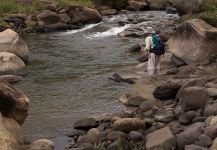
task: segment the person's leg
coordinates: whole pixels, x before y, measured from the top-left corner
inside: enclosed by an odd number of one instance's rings
[[[160,73],[160,66],[161,60],[161,56],[157,56],[156,54],[155,63],[155,75],[159,75]]]
[[[147,68],[149,76],[153,77],[155,74],[155,54],[153,53],[149,53],[148,66],[148,68]]]

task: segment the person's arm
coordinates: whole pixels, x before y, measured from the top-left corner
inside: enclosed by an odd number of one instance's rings
[[[144,51],[149,51],[151,47],[151,42],[152,38],[151,37],[147,37],[145,40],[145,45],[146,45],[144,49]]]

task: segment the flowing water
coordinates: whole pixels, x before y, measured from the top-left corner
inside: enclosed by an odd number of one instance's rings
[[[31,52],[31,58],[30,62],[27,66],[28,72],[28,76],[21,82],[17,86],[21,87],[26,94],[30,99],[31,103],[30,104],[29,115],[23,127],[24,137],[31,139],[56,137],[68,132],[72,129],[73,122],[82,117],[95,115],[103,113],[111,113],[122,110],[123,106],[118,102],[118,98],[128,87],[128,85],[123,83],[117,84],[107,79],[116,71],[136,64],[135,55],[130,55],[125,52],[129,47],[138,42],[138,39],[124,38],[116,36],[119,33],[129,26],[129,25],[118,27],[114,22],[119,19],[127,18],[128,17],[119,15],[111,18],[105,18],[105,21],[98,24],[87,25],[84,29],[69,31],[44,34],[30,34],[23,37],[27,42]],[[163,12],[156,12],[160,15]],[[167,16],[164,12],[162,16]]]

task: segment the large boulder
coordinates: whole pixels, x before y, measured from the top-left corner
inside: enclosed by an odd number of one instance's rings
[[[195,20],[190,20],[185,22],[181,24],[170,38],[168,42],[169,50],[172,54],[179,58],[188,64],[197,63],[201,63],[205,62],[210,59],[211,59],[216,56],[217,56],[216,46],[217,38],[217,28],[215,28],[207,24],[203,21],[198,19],[193,19]]]
[[[18,57],[14,54],[7,52],[0,52],[0,75],[26,75],[26,71],[24,62]]]
[[[16,32],[10,29],[8,29],[1,32],[0,33],[0,52],[9,52],[14,54],[21,58],[24,62],[28,62],[29,58],[29,50],[27,45]]]
[[[70,15],[71,21],[70,23],[75,24],[81,23],[84,24],[93,23],[97,23],[101,21],[102,20],[102,16],[100,14],[97,10],[86,7],[80,6],[71,5],[70,7],[69,5],[68,12],[69,17]]]
[[[21,136],[20,131],[21,133],[21,128],[19,124],[14,119],[10,118],[4,118],[0,113],[0,149],[3,150],[16,150],[21,149]]]
[[[174,3],[176,8],[177,8],[178,11],[181,15],[189,13],[189,12],[194,13],[198,13],[202,11],[203,5],[203,0],[172,0],[176,3]]]
[[[199,87],[195,86],[193,87],[185,88],[182,93],[180,97],[180,99],[182,110],[187,111],[193,110],[197,110],[205,107],[208,103],[210,98],[206,90],[202,87]]]
[[[24,123],[25,120],[28,114],[29,100],[25,95],[23,92],[18,89],[15,88],[8,83],[4,81],[0,81],[0,111],[3,117],[9,118],[13,118],[14,119],[20,124]]]
[[[160,149],[164,150],[175,149],[176,145],[176,139],[171,130],[169,127],[164,127],[164,128],[157,130],[147,135],[146,140],[147,140],[146,145],[147,150],[153,150],[157,149],[161,150]]]
[[[170,5],[171,2],[168,0],[146,0],[149,5],[149,6],[151,10],[157,10],[155,9],[160,10],[166,9],[165,8],[165,7]]]

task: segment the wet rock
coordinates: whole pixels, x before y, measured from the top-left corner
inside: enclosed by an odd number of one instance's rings
[[[82,130],[72,129],[72,131],[66,135],[69,137],[78,137],[82,135],[85,135],[86,133],[86,132]]]
[[[217,55],[215,43],[217,42],[216,35],[217,37],[217,29],[207,24],[203,21],[198,19],[193,19],[195,20],[190,20],[183,23],[179,26],[175,32],[168,41],[169,51],[177,57],[179,58],[188,64],[197,63],[202,63],[208,60]],[[186,4],[188,3],[187,0],[186,0]],[[183,1],[182,2],[184,5]]]
[[[0,52],[0,66],[1,64],[0,71],[0,75],[16,75],[25,76],[27,73],[27,71],[26,71],[24,62],[18,57],[14,54],[7,52]]]
[[[183,131],[183,127],[177,122],[171,122],[169,125],[173,134],[175,135],[181,133]]]
[[[187,111],[189,112],[184,112],[180,114],[178,119],[180,123],[181,124],[186,125],[190,123],[191,123],[195,116],[195,112],[193,111]]]
[[[20,58],[25,62],[28,62],[29,58],[29,49],[27,45],[21,38],[17,33],[10,29],[8,29],[1,32],[0,33],[0,52],[8,52],[12,53],[16,55]]]
[[[129,139],[134,142],[138,142],[143,140],[143,136],[140,132],[136,131],[131,131],[129,134]]]
[[[208,81],[210,79],[204,78],[199,78],[195,79],[191,79],[187,81],[184,83],[179,91],[176,96],[176,99],[179,99],[181,94],[182,94],[183,90],[186,88],[194,86],[201,86],[201,87],[205,86],[205,85]]]
[[[184,148],[186,144],[187,145],[194,144],[194,143],[197,139],[202,133],[203,127],[204,127],[204,123],[196,123],[192,125],[185,130],[181,133],[177,135],[177,143],[180,148]]]
[[[213,100],[217,99],[217,88],[207,88],[207,91],[211,98],[215,99]]]
[[[169,127],[165,127],[165,128],[160,129],[153,132],[147,135],[146,140],[147,140],[146,145],[147,150],[156,149],[168,149],[168,150],[172,148],[175,148],[176,146],[176,139],[174,135],[172,133]]]
[[[177,12],[176,8],[170,7],[166,7],[165,11],[166,11],[167,14],[176,14]]]
[[[54,148],[54,143],[52,141],[45,139],[41,139],[37,140],[31,143],[30,148],[30,150],[53,150]]]
[[[127,137],[127,136],[124,132],[118,131],[114,131],[110,133],[106,136],[106,138],[107,140],[114,141],[120,138],[126,139]]]
[[[138,107],[144,112],[151,110],[152,108],[155,104],[155,102],[151,101],[146,101],[142,103],[142,104]]]
[[[127,76],[116,74],[118,73],[116,73],[111,76],[113,77],[108,79],[111,79],[116,82],[120,83],[121,82],[125,82],[130,84],[134,84],[136,79],[134,76],[125,75]]]
[[[167,123],[173,120],[174,120],[174,115],[172,111],[170,110],[159,110],[155,113],[154,117],[156,121],[162,122],[166,122]]]
[[[95,119],[91,118],[83,118],[83,119],[76,121],[73,126],[75,129],[88,129],[93,128],[98,126],[98,124]]]
[[[155,89],[153,93],[154,97],[160,100],[163,100],[174,99],[177,93],[181,87],[181,85],[177,83],[165,83],[161,85],[156,88]]]
[[[209,116],[213,115],[217,115],[217,103],[214,103],[214,104],[206,106],[204,110],[204,111],[203,115],[208,117]]]
[[[165,73],[165,75],[173,75],[178,73],[179,71],[179,69],[177,68],[170,68],[172,69],[168,69]]]
[[[204,117],[195,117],[192,121],[192,123],[201,122],[203,122],[208,118]]]
[[[102,16],[100,14],[97,10],[86,7],[80,6],[71,5],[70,7],[69,5],[68,11],[68,15],[69,15],[71,19],[71,23],[74,24],[82,23],[83,24],[93,23],[97,23],[101,21],[102,20]]]
[[[127,53],[138,52],[142,49],[141,48],[140,44],[136,44],[131,47],[126,51]]]
[[[1,77],[0,75],[0,80],[4,80],[10,83],[16,83],[22,80],[22,77],[21,76],[13,75],[2,75]]]
[[[127,132],[130,131],[135,131],[139,129],[143,129],[145,126],[145,125],[144,121],[137,118],[121,118],[114,122],[113,127],[115,130]]]
[[[215,138],[215,140],[213,142],[211,148],[210,146],[210,150],[216,150],[217,148],[217,138]]]
[[[206,124],[210,126],[215,125],[217,125],[217,116],[210,116],[212,117],[208,117],[205,122],[206,122]]]
[[[179,67],[187,65],[184,61],[180,59],[173,55],[172,54],[171,61],[176,67]]]
[[[182,110],[187,111],[193,110],[197,110],[205,107],[208,102],[210,98],[207,92],[204,88],[195,86],[193,87],[185,88],[182,93],[180,97],[180,99]]]
[[[203,147],[209,148],[210,147],[212,143],[212,139],[208,136],[205,134],[201,134],[203,135],[200,135],[195,143],[195,144],[200,146]]]
[[[103,10],[99,12],[104,16],[109,15],[117,15],[118,13],[119,12],[115,9],[106,9],[108,10]]]
[[[6,117],[15,119],[19,124],[23,124],[28,114],[29,100],[22,91],[19,90],[13,87],[8,83],[4,81],[1,81],[0,84],[0,94],[1,92],[0,101],[0,111],[3,117]]]
[[[84,150],[95,150],[94,145],[89,143],[84,143],[80,145],[79,148],[82,148]]]
[[[98,136],[95,134],[87,134],[83,136],[81,136],[79,137],[77,143],[78,146],[83,145],[81,144],[88,143],[93,144],[98,141],[99,136]]]
[[[149,54],[147,53],[137,58],[138,61],[140,62],[144,62],[148,61]]]
[[[121,112],[117,112],[113,114],[114,117],[125,118],[133,118],[133,114],[131,113],[126,112],[122,111]]]
[[[204,134],[205,134],[212,138],[213,140],[216,136],[217,138],[217,126],[215,125],[211,125],[213,126],[207,126],[204,130]]]
[[[206,148],[195,145],[186,145],[185,148],[185,150],[209,150]]]

